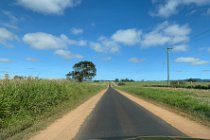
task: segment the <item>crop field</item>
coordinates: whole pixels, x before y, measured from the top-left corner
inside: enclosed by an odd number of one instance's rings
[[[105,83],[95,83],[89,82],[79,83],[63,80],[1,80],[0,83],[0,140],[5,139],[14,135],[38,123],[42,120],[56,115],[56,112],[61,112],[65,113],[78,105],[105,87]]]
[[[203,123],[204,124],[209,126],[210,122],[210,90],[205,90],[189,89],[173,88],[153,87],[144,87],[142,83],[133,83],[129,82],[131,83],[125,83],[125,85],[119,86],[116,88],[126,91],[135,95],[143,98],[158,104],[163,105],[169,107],[173,110],[175,109],[177,111],[181,113],[183,113],[192,119],[197,120]]]

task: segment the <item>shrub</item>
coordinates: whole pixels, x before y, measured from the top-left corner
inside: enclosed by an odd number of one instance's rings
[[[125,83],[124,82],[120,82],[116,85],[121,86],[125,85]]]
[[[185,84],[185,82],[183,81],[171,81],[170,84],[172,87],[183,87]]]

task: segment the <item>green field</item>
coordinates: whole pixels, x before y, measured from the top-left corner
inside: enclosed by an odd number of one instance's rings
[[[192,119],[199,121],[206,125],[210,126],[210,90],[180,89],[173,88],[155,87],[144,87],[143,83],[133,82],[135,83],[125,83],[125,85],[121,86],[117,86],[117,88],[126,91],[135,95],[141,97],[158,104],[163,105],[179,112],[182,114],[183,113]]]
[[[80,83],[72,82],[64,80],[1,80],[0,83],[0,139],[2,140],[17,134],[18,133],[26,130],[32,128],[38,124],[42,123],[42,119],[43,120],[51,118],[56,118],[60,116],[78,105],[99,91],[105,88],[105,83],[96,83],[88,82]],[[36,127],[34,131],[40,127]]]
[[[135,86],[151,87],[156,87],[160,86],[160,87],[162,86],[164,86],[162,87],[167,86],[167,81],[145,81],[143,82],[126,82],[126,85]],[[191,82],[193,83],[189,82],[184,82],[184,84],[182,85],[180,85],[180,87],[184,87],[182,88],[193,86],[193,87],[198,86],[203,86],[208,87],[210,84],[210,82]]]

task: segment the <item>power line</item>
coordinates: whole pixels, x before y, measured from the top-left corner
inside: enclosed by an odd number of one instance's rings
[[[210,34],[210,28],[208,29],[203,31],[196,34],[191,37],[191,42],[194,41],[196,41],[203,38],[203,37],[207,37],[202,35],[208,35],[209,32]]]

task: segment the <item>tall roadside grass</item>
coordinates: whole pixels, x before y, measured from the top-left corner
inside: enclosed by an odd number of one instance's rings
[[[12,136],[32,126],[42,120],[53,115],[55,115],[60,111],[64,109],[69,110],[82,102],[89,97],[93,95],[102,89],[105,88],[105,84],[97,84],[89,82],[85,83],[78,83],[62,80],[58,81],[46,80],[2,80],[0,83],[0,139],[2,140]]]
[[[131,84],[117,87],[118,88],[138,96],[162,105],[167,105],[165,106],[172,108],[170,109],[174,109],[182,114],[182,112],[186,115],[192,119],[199,121],[208,126],[210,126],[210,92],[200,93],[199,93],[192,91],[180,90],[175,90],[172,88],[160,88],[155,88],[136,86],[138,85],[133,86]]]

